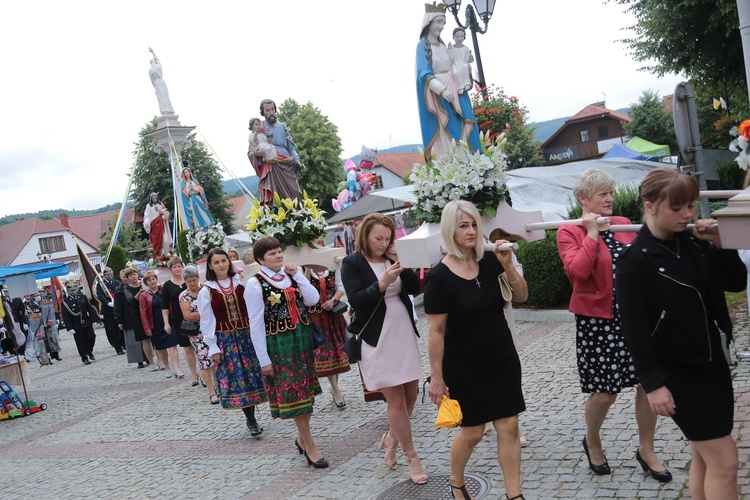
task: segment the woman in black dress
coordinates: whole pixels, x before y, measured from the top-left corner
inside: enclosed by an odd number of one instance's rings
[[[468,499],[469,495],[465,487],[464,470],[474,448],[482,439],[486,422],[491,422],[497,432],[498,458],[505,482],[507,499],[522,499],[520,479],[521,448],[519,439],[518,414],[526,409],[521,386],[521,365],[503,311],[504,302],[498,280],[504,272],[513,291],[513,301],[522,302],[527,299],[526,283],[513,264],[511,251],[485,252],[479,212],[469,201],[450,201],[445,207],[441,219],[441,235],[448,255],[431,270],[425,291],[424,304],[429,323],[429,354],[431,369],[430,397],[439,407],[444,393],[459,402],[463,415],[461,427],[451,447],[451,493],[456,498]],[[506,241],[498,240],[496,246]]]
[[[692,499],[737,499],[738,452],[732,437],[734,398],[730,371],[723,350],[721,331],[731,340],[732,327],[723,291],[739,292],[745,288],[745,272],[736,250],[722,250],[719,235],[709,233],[706,229],[717,221],[697,220],[693,231],[686,231],[687,224],[692,220],[699,191],[695,178],[672,169],[657,168],[647,174],[641,184],[638,203],[644,213],[644,225],[634,242],[621,253],[616,271],[617,295],[620,306],[623,335],[630,349],[639,381],[646,392],[650,407],[658,415],[671,417],[690,442],[692,457],[689,485]]]

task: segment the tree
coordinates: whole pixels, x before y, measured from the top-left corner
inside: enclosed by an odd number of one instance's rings
[[[636,136],[657,144],[668,144],[671,150],[676,148],[676,138],[671,110],[665,109],[663,101],[658,92],[648,90],[643,92],[636,103],[631,103],[629,113],[632,121],[622,123],[625,133],[631,138]]]
[[[144,135],[156,130],[156,120],[154,119],[143,128],[140,133],[142,137],[142,150],[135,170],[133,182],[134,186],[130,196],[135,203],[135,209],[137,213],[143,213],[151,192],[157,192],[160,199],[174,216],[174,199],[170,160],[167,152],[155,153],[152,148],[157,144],[155,140]],[[195,177],[199,180],[205,192],[211,214],[224,227],[224,231],[228,234],[234,233],[233,222],[233,217],[229,206],[224,197],[219,166],[209,153],[205,144],[197,139],[194,132],[188,135],[191,146],[182,150],[180,154],[183,161],[187,161],[191,166]]]
[[[116,243],[125,253],[129,259],[144,257],[150,248],[147,240],[141,227],[134,223],[125,224],[123,223],[120,229]],[[117,218],[114,217],[109,220],[107,230],[100,235],[99,251],[101,255],[105,255],[109,247]]]
[[[502,88],[491,85],[487,88],[487,97],[477,93],[472,96],[472,104],[479,128],[492,140],[502,133],[506,134],[506,144],[504,149],[510,169],[542,165],[543,160],[540,143],[533,140],[534,128],[526,124],[527,109],[519,103],[518,97],[512,96],[507,96]]]
[[[342,149],[337,127],[317,108],[309,102],[303,105],[298,104],[295,100],[289,98],[278,106],[278,120],[287,124],[291,131],[292,137],[302,161],[306,168],[300,175],[298,179],[301,188],[305,190],[311,198],[318,200],[318,205],[329,213],[334,213],[330,202],[338,193],[337,187],[339,182],[345,178],[341,167],[342,161],[340,157]]]

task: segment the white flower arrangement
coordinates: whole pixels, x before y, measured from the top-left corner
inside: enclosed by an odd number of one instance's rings
[[[301,248],[305,243],[310,244],[314,239],[325,236],[326,221],[323,217],[324,212],[317,207],[316,200],[311,199],[304,190],[302,200],[289,198],[281,199],[275,192],[273,204],[260,205],[256,198],[248,216],[249,222],[246,227],[252,242],[266,236],[276,237],[284,248],[290,244]]]
[[[750,136],[750,120],[745,120],[738,127],[734,127],[729,131],[730,135],[737,137],[732,140],[729,146],[729,150],[740,154],[735,159],[738,165],[743,171],[747,171],[750,164],[750,155],[748,155],[748,147]]]
[[[418,200],[417,217],[427,222],[439,222],[442,210],[449,201],[461,199],[473,202],[480,212],[494,218],[498,206],[505,198],[507,191],[507,159],[502,150],[505,143],[505,135],[501,134],[493,143],[488,143],[485,152],[477,151],[472,154],[467,144],[462,141],[457,143],[453,140],[451,150],[435,160],[429,161],[424,165],[414,164],[410,178],[414,186],[414,191]],[[480,133],[480,143],[485,144],[485,136]]]
[[[217,222],[216,224],[207,228],[202,228],[192,233],[186,235],[188,246],[191,256],[195,259],[207,254],[212,248],[219,247],[225,247],[226,243],[226,235],[220,222]]]

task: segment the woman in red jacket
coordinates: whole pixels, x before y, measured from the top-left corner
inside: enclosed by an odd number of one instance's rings
[[[598,217],[610,217],[611,224],[631,224],[627,218],[612,216],[614,180],[608,173],[595,169],[586,169],[581,175],[573,191],[583,210],[583,226],[563,225],[557,233],[558,250],[567,276],[574,288],[568,309],[576,315],[576,356],[582,392],[590,394],[585,406],[586,437],[581,442],[591,470],[598,475],[606,475],[611,473],[600,438],[600,431],[609,409],[623,388],[636,386],[638,382],[631,355],[624,342],[615,291],[614,275],[617,258],[624,247],[635,239],[636,233],[614,233],[609,229],[610,223],[597,223]],[[654,436],[657,417],[651,410],[643,387],[636,388],[635,409],[639,435],[639,447],[636,452],[636,459],[644,470],[650,472],[651,476],[661,482],[671,481],[672,477],[654,454]]]

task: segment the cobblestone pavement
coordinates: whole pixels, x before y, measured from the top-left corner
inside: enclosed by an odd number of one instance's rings
[[[63,361],[47,367],[31,365],[30,399],[48,404],[48,410],[23,418],[0,421],[1,497],[26,493],[38,498],[306,498],[375,498],[386,489],[408,478],[405,459],[401,453],[397,472],[386,467],[375,444],[387,427],[385,403],[364,403],[356,370],[343,375],[340,383],[348,404],[344,411],[336,410],[324,380],[324,394],[317,399],[311,426],[321,449],[332,465],[328,470],[313,470],[293,447],[295,432],[292,421],[271,420],[266,405],[258,410],[265,432],[261,440],[251,439],[241,412],[230,412],[209,404],[206,388],[190,386],[189,375],[183,380],[165,379],[164,372],[153,372],[130,365],[107,344],[103,330],[97,330],[96,362],[87,367],[78,360],[72,336],[62,333]],[[670,419],[658,420],[656,451],[674,476],[674,481],[663,485],[646,476],[635,461],[637,437],[633,406],[634,390],[625,391],[614,404],[602,432],[613,475],[598,477],[589,471],[580,443],[584,434],[583,409],[585,398],[578,386],[574,354],[574,326],[572,322],[520,321],[518,345],[524,372],[524,390],[528,409],[519,419],[530,444],[523,450],[522,473],[526,499],[582,498],[688,498],[687,473],[690,457],[688,444]],[[449,473],[449,448],[454,431],[434,428],[435,407],[419,397],[413,419],[414,442],[428,473]],[[743,497],[750,500],[750,358],[741,358],[733,370],[737,404],[735,433],[740,449],[740,480]],[[486,498],[504,498],[504,486],[492,433],[477,446],[466,471],[486,478],[492,486]],[[736,315],[736,352],[750,351],[750,323],[746,311]],[[423,372],[428,373],[426,321],[422,314],[420,323]],[[534,319],[534,314],[518,314],[521,318]],[[188,373],[182,354],[182,372]],[[446,485],[444,498],[451,498]]]

